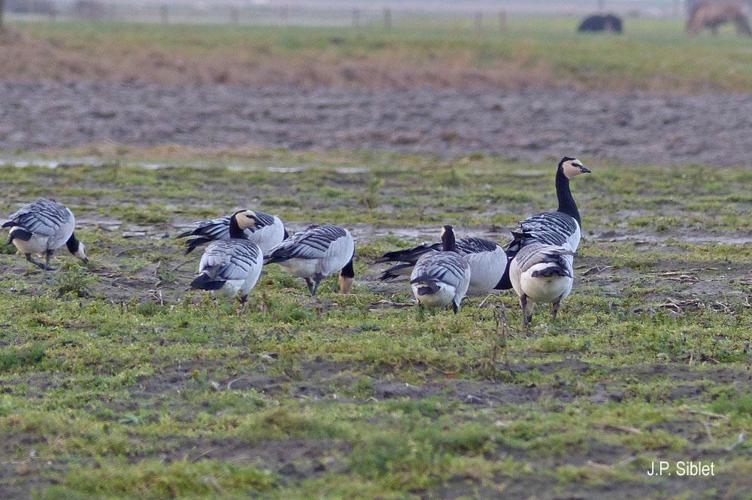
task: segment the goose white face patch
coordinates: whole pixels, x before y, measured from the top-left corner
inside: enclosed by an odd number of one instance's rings
[[[576,176],[581,174],[583,165],[579,160],[575,159],[571,160],[565,161],[562,167],[564,175],[568,178],[572,178]]]
[[[561,168],[567,178],[570,179],[581,174],[585,172],[589,172],[589,170],[585,168],[581,161],[576,158],[575,159],[566,161],[562,164]]]
[[[256,228],[257,224],[255,211],[247,210],[240,213],[236,217],[238,225],[241,229],[245,229]]]

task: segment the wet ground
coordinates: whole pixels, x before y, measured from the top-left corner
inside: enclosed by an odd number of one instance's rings
[[[78,146],[104,142],[137,146],[176,144],[203,147],[232,147],[252,145],[298,149],[380,149],[454,156],[475,152],[498,154],[506,158],[539,161],[568,154],[601,159],[612,159],[625,164],[672,164],[749,165],[752,146],[752,95],[733,94],[675,95],[669,96],[557,90],[478,92],[427,89],[375,91],[331,88],[304,89],[296,87],[257,88],[215,85],[200,86],[128,85],[98,83],[4,82],[0,84],[0,149],[29,150]]]

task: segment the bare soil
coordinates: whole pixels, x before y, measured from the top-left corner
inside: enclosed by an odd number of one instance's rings
[[[540,161],[572,153],[586,158],[609,159],[628,164],[668,164],[749,165],[752,136],[747,133],[752,123],[752,94],[665,95],[565,90],[465,91],[424,88],[373,91],[333,87],[278,86],[273,88],[220,85],[175,86],[151,84],[74,83],[36,82],[0,82],[0,145],[1,149],[29,151],[109,143],[133,146],[184,145],[199,147],[231,147],[256,146],[298,149],[372,149],[457,156],[475,152],[500,155],[512,159]]]

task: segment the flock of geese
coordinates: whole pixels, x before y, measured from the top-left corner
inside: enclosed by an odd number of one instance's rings
[[[450,307],[457,313],[466,294],[485,295],[494,290],[514,289],[519,298],[526,326],[531,323],[534,304],[540,303],[552,304],[552,318],[556,317],[562,300],[571,293],[574,278],[573,261],[581,237],[581,218],[569,186],[570,179],[591,171],[575,158],[565,157],[558,163],[556,175],[557,210],[534,215],[522,221],[506,248],[493,241],[474,237],[456,239],[451,225],[443,226],[440,242],[387,253],[376,263],[393,263],[379,278],[386,281],[408,275],[413,296],[420,307]],[[177,236],[185,239],[186,255],[206,244],[199,266],[198,274],[191,283],[191,289],[219,291],[245,302],[260,278],[264,264],[278,264],[294,275],[304,279],[311,295],[315,296],[321,281],[329,276],[339,272],[340,293],[349,293],[354,279],[355,242],[351,233],[345,228],[331,224],[313,225],[290,236],[279,217],[252,210],[240,210],[229,216],[195,223],[194,228]],[[44,270],[51,270],[50,259],[55,251],[65,245],[70,253],[88,263],[84,244],[75,237],[75,216],[67,207],[53,200],[39,199],[14,212],[2,226],[9,229],[9,240],[28,261]],[[34,260],[33,255],[44,255],[45,263]]]

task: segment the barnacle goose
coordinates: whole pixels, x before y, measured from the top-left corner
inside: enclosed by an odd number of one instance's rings
[[[69,208],[53,200],[41,198],[15,211],[1,227],[10,227],[8,243],[13,243],[20,252],[24,254],[28,261],[44,270],[53,270],[50,266],[50,258],[57,249],[65,245],[71,254],[88,264],[88,258],[85,252],[85,246],[75,237],[75,217]],[[45,254],[45,264],[32,259],[32,254]]]
[[[221,239],[213,241],[208,245],[203,254],[199,266],[199,275],[191,282],[191,289],[198,289],[214,291],[221,291],[227,295],[234,297],[239,295],[241,302],[245,302],[249,293],[257,283],[263,266],[263,254],[261,248],[255,243],[244,238],[244,231],[256,224],[256,213],[249,210],[243,210],[235,213],[229,217],[228,230],[229,239]]]
[[[259,246],[263,253],[267,253],[289,236],[280,217],[261,212],[248,210],[248,214],[253,218],[254,224],[243,230],[243,237]],[[176,237],[181,238],[196,237],[186,240],[186,253],[187,255],[199,246],[215,240],[230,239],[230,232],[231,215],[219,218],[195,222],[194,229],[181,233]]]
[[[214,291],[218,290],[232,297],[240,295],[241,302],[246,302],[249,293],[257,283],[263,266],[263,253],[257,244],[243,239],[215,240],[208,245],[201,259],[199,267],[199,274],[191,283],[191,289],[198,289]]]
[[[353,237],[348,230],[334,225],[324,225],[312,225],[301,231],[294,234],[274,248],[266,259],[266,263],[277,263],[286,268],[294,275],[305,279],[310,293],[315,296],[320,283],[324,278],[333,273],[340,271],[339,282],[340,293],[350,293],[354,276],[353,262],[355,249]]]
[[[455,313],[459,312],[461,303],[467,292],[471,279],[471,268],[466,258],[457,253],[457,247],[452,225],[444,225],[442,232],[442,251],[426,253],[419,258],[412,271],[410,278],[410,282],[414,297],[420,306],[444,307],[451,306]]]
[[[521,222],[518,230],[512,232],[513,239],[506,248],[507,258],[511,261],[519,251],[527,245],[536,242],[552,245],[561,246],[573,252],[577,250],[581,236],[581,221],[580,214],[570,189],[569,181],[578,175],[592,172],[577,159],[570,157],[564,157],[559,162],[556,175],[556,190],[558,201],[558,209],[554,211],[541,213],[530,217]],[[505,275],[497,288],[504,289],[512,288],[508,266]]]
[[[465,257],[471,268],[471,277],[468,291],[468,295],[485,295],[495,288],[500,282],[506,270],[508,263],[505,251],[502,246],[495,242],[479,238],[470,237],[456,240],[456,252]],[[442,250],[442,243],[429,244],[425,243],[413,248],[385,253],[376,263],[391,262],[400,262],[385,270],[379,278],[384,282],[410,273],[419,258],[426,254]]]
[[[524,317],[524,322],[527,327],[531,323],[534,303],[552,303],[552,318],[555,319],[562,300],[570,294],[574,280],[573,261],[574,252],[562,246],[557,246],[534,242],[523,247],[512,260],[509,273],[512,285],[519,298]]]

